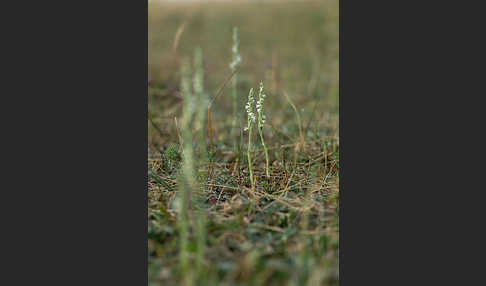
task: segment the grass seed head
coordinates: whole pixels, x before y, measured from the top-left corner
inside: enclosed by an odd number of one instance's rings
[[[235,27],[233,29],[233,47],[232,45],[233,60],[230,64],[230,67],[232,71],[234,71],[241,61],[241,57],[239,51],[239,46],[238,29],[239,28]]]

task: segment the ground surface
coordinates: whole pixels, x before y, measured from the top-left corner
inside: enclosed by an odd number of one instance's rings
[[[338,86],[338,0],[327,1],[257,3],[167,4],[151,2],[149,6],[149,142],[148,223],[149,285],[338,285],[338,261],[339,239],[338,216],[339,193]],[[212,121],[214,136],[212,161],[203,161],[203,150],[210,150],[205,124],[194,123],[193,135],[204,134],[205,138],[194,143],[198,181],[204,190],[202,212],[206,220],[203,259],[198,261],[198,235],[195,227],[198,213],[193,213],[188,241],[190,268],[181,267],[179,251],[181,247],[180,216],[177,210],[178,184],[184,158],[181,145],[181,120],[183,105],[180,83],[180,64],[185,59],[193,60],[195,47],[202,47],[205,75],[205,89],[207,97],[212,98],[231,73],[230,67],[233,25],[239,28],[242,63],[238,75],[238,109],[236,141],[240,151],[234,148],[231,83],[227,85],[212,107]],[[256,135],[251,152],[256,183],[255,191],[251,191],[246,154],[248,134],[242,131],[246,121],[245,105],[250,87],[257,88],[260,81],[264,82],[266,92],[265,111],[267,118],[264,134],[270,157],[270,178],[265,177],[265,156],[259,139]],[[204,180],[200,177],[211,169],[211,175]]]

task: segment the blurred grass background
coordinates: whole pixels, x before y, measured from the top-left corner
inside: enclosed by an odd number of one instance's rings
[[[167,120],[172,120],[180,111],[176,104],[180,78],[179,65],[180,57],[191,57],[197,45],[202,47],[206,74],[206,89],[212,98],[230,72],[232,33],[233,26],[238,26],[240,33],[240,49],[242,60],[239,76],[239,104],[242,118],[245,116],[243,107],[250,87],[257,87],[260,81],[264,82],[268,97],[266,104],[267,116],[274,127],[282,127],[282,132],[292,134],[295,118],[294,112],[281,93],[286,91],[300,110],[303,121],[309,131],[313,128],[320,128],[323,135],[336,136],[338,128],[338,71],[339,65],[338,0],[322,0],[317,1],[228,1],[200,3],[198,2],[180,3],[157,1],[149,3],[148,48],[149,77],[152,83],[149,92],[149,111],[167,135],[175,134]],[[230,90],[227,86],[223,95],[219,98],[213,111],[216,122],[226,122],[227,117],[231,112],[231,101]],[[177,29],[183,27],[175,53],[173,49]]]

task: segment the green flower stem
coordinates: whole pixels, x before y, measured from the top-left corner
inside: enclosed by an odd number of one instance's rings
[[[264,108],[264,96],[265,98],[263,82],[261,82],[260,85],[259,94],[259,98],[257,103],[258,123],[258,129],[260,136],[261,141],[265,152],[266,164],[266,175],[268,179],[270,177],[269,170],[269,160],[268,151],[265,144],[264,140],[263,131],[263,126],[265,121]]]
[[[259,128],[258,128],[262,144],[264,149],[266,161],[266,175],[268,179],[270,177],[269,170],[269,160],[268,151],[264,141],[263,132],[263,126],[259,126]],[[260,116],[261,118],[261,113]]]
[[[254,113],[254,97],[253,88],[251,88],[249,92],[248,98],[248,102],[245,108],[247,112],[248,117],[247,120],[247,127],[248,128],[244,129],[248,131],[248,146],[247,150],[248,162],[250,176],[252,192],[254,192],[255,188],[255,184],[253,176],[252,167],[251,155],[252,141],[252,129],[253,123],[257,122],[256,121],[256,117]]]
[[[255,186],[252,169],[251,152],[251,148],[252,130],[252,125],[250,121],[248,124],[248,133],[249,131],[248,139],[249,137],[247,154],[248,158],[248,163],[250,176],[251,186],[252,192],[254,192]]]

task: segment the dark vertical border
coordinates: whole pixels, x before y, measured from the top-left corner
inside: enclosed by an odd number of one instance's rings
[[[467,261],[466,257],[453,258],[453,252],[474,253],[463,249],[466,241],[458,242],[457,236],[469,237],[464,232],[463,220],[458,219],[462,210],[456,209],[464,197],[470,197],[464,194],[467,179],[461,175],[463,152],[469,149],[455,139],[457,134],[472,134],[465,130],[471,124],[460,120],[472,115],[458,115],[460,111],[475,114],[469,100],[464,99],[463,94],[477,95],[477,89],[469,91],[471,80],[466,80],[468,69],[461,63],[473,63],[469,50],[477,45],[463,39],[469,29],[461,25],[469,21],[457,20],[458,15],[478,20],[456,3],[440,5],[440,14],[434,2],[414,1],[399,4],[391,1],[350,1],[340,0],[340,285],[437,285],[439,280],[446,280],[450,284],[466,284],[470,272],[458,275],[459,265]],[[470,209],[470,198],[463,205]],[[455,226],[461,226],[461,230],[455,231]]]
[[[7,130],[2,129],[2,141],[12,140],[12,149],[4,148],[13,158],[2,157],[10,172],[3,172],[2,183],[12,183],[0,188],[16,197],[11,200],[1,199],[5,205],[12,207],[11,215],[1,215],[10,223],[2,229],[5,237],[12,238],[2,256],[9,264],[8,275],[18,271],[12,280],[1,284],[94,285],[147,285],[147,89],[148,1],[77,1],[18,2],[21,7],[4,9],[7,14],[14,15],[8,29],[14,31],[5,37],[5,46],[14,46],[5,55],[13,61],[9,77],[5,77],[4,85],[12,85],[12,90],[1,93],[14,102],[2,102],[2,108],[14,111]],[[30,277],[34,283],[23,282]]]

